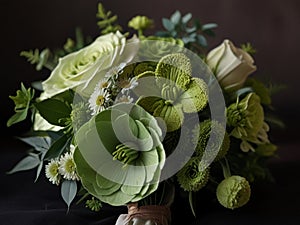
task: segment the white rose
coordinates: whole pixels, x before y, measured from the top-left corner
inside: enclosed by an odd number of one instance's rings
[[[63,92],[69,89],[74,89],[84,95],[90,95],[95,86],[90,84],[90,82],[95,82],[103,78],[107,70],[113,66],[116,66],[121,63],[127,63],[131,61],[137,51],[137,47],[138,39],[134,37],[126,42],[126,37],[118,31],[115,33],[111,33],[104,35],[98,37],[94,42],[78,51],[69,54],[59,59],[59,63],[50,75],[50,77],[42,83],[44,92],[44,98],[49,98],[55,95]],[[128,43],[134,43],[129,45]]]
[[[248,76],[256,70],[256,66],[253,64],[254,62],[253,58],[246,52],[240,48],[235,47],[231,41],[226,39],[223,43],[208,53],[206,59],[207,64],[214,73],[219,83],[222,88],[227,91],[231,90],[235,90],[242,87]]]

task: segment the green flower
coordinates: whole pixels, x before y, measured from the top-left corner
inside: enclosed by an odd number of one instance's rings
[[[161,142],[162,136],[161,130],[157,123],[156,119],[139,106],[125,103],[119,103],[101,112],[95,116],[88,122],[81,127],[75,136],[77,147],[75,151],[74,158],[78,173],[81,179],[83,185],[88,192],[102,201],[116,206],[138,201],[142,199],[155,191],[158,187],[161,170],[165,161],[165,154],[163,146]]]
[[[249,201],[251,193],[251,189],[249,183],[244,177],[238,176],[234,175],[236,176],[231,176],[225,179],[218,185],[217,190],[217,198],[220,204],[227,208],[232,209],[238,208],[243,206]]]
[[[168,54],[160,60],[156,68],[155,72],[149,71],[150,72],[145,72],[139,75],[139,85],[136,89],[136,92],[141,96],[137,102],[140,105],[148,112],[156,117],[161,117],[166,124],[167,131],[170,132],[179,129],[184,119],[184,113],[195,113],[203,109],[207,104],[208,99],[206,83],[202,79],[191,76],[192,72],[192,68],[191,63],[188,57],[181,53]],[[150,90],[149,94],[146,93],[147,90]]]
[[[139,16],[141,15],[133,17],[128,23],[128,26],[138,31],[141,30],[143,31],[144,30],[152,27],[154,23],[153,20],[152,20],[145,16]]]
[[[154,61],[158,61],[163,57],[171,52],[182,52],[184,48],[184,43],[181,39],[177,39],[170,37],[146,36],[148,37],[141,37],[140,50],[139,48],[138,56],[140,61],[150,60]]]
[[[268,125],[264,121],[264,113],[262,105],[260,104],[260,100],[259,96],[254,93],[249,93],[246,97],[236,103],[230,105],[227,109],[227,122],[229,126],[233,128],[230,134],[234,137],[242,140],[241,147],[242,151],[249,151],[250,149],[254,151],[254,149],[249,142],[260,144],[268,143],[269,142],[267,133],[266,133],[269,129]]]
[[[51,74],[49,78],[42,83],[45,96],[49,98],[55,95],[63,92],[67,90],[76,88],[79,91],[88,96],[92,93],[96,83],[104,77],[108,69],[115,65],[122,62],[128,62],[135,53],[135,44],[131,45],[125,52],[124,48],[126,43],[126,37],[119,32],[115,32],[100,36],[92,43],[76,52],[67,55],[60,59],[58,64]],[[132,39],[127,42],[128,43],[136,41],[136,39]],[[78,87],[81,85],[80,90]],[[91,85],[90,82],[94,82]]]
[[[192,157],[187,163],[177,174],[177,178],[180,185],[185,191],[191,191],[195,192],[198,191],[206,185],[208,181],[209,175],[209,167],[205,168],[205,169],[201,167],[201,159],[198,157]]]
[[[213,120],[206,120],[196,125],[192,132],[193,132],[193,138],[192,142],[196,145],[196,154],[200,157],[202,158],[204,154],[208,154],[204,157],[207,158],[211,158],[213,157],[215,161],[216,161],[222,158],[226,155],[228,150],[230,146],[230,139],[228,134],[226,131],[224,126],[217,121]],[[210,141],[208,140],[211,139]]]

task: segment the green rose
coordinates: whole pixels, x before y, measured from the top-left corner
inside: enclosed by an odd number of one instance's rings
[[[162,132],[155,118],[139,106],[125,103],[120,103],[98,114],[80,128],[75,136],[77,145],[74,155],[77,171],[81,179],[83,185],[87,191],[102,201],[114,206],[123,205],[132,202],[137,202],[155,191],[158,187],[161,170],[165,161],[165,154],[163,146],[161,142],[162,136]]]
[[[115,33],[111,33],[98,37],[94,42],[78,51],[67,55],[59,59],[59,63],[52,72],[49,78],[42,83],[44,91],[44,97],[49,98],[55,95],[63,92],[67,90],[76,88],[76,91],[82,92],[83,95],[89,96],[94,89],[95,85],[90,85],[95,83],[104,77],[109,68],[116,66],[123,62],[128,63],[134,55],[136,51],[136,45],[132,44],[126,47],[126,37],[119,32]],[[137,42],[136,38],[127,41],[127,43]]]

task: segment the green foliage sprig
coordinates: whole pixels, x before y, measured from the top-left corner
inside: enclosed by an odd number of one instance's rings
[[[99,20],[97,23],[97,24],[101,30],[101,34],[106,34],[111,32],[122,31],[122,27],[118,24],[117,23],[117,19],[118,19],[117,15],[113,15],[111,11],[107,11],[100,2],[98,5],[98,11],[96,15],[97,18],[99,18]]]
[[[163,18],[162,21],[163,26],[167,31],[160,31],[155,34],[158,36],[178,38],[182,39],[186,47],[193,51],[203,54],[205,49],[208,45],[207,36],[215,36],[213,29],[217,27],[217,24],[213,23],[201,24],[198,19],[192,20],[192,14],[188,13],[183,16],[180,11],[177,10],[172,14],[170,18]]]

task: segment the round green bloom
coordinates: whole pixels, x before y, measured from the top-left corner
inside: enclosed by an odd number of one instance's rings
[[[136,30],[144,30],[153,26],[154,23],[153,20],[152,20],[145,16],[136,16],[132,18],[128,23],[128,27],[130,27]]]
[[[196,113],[201,110],[206,106],[208,101],[207,86],[205,82],[201,79],[196,77],[192,77],[192,68],[190,60],[187,56],[181,53],[174,53],[162,57],[157,65],[155,72],[150,71],[142,73],[139,77],[139,87],[136,89],[142,93],[137,103],[154,116],[162,118],[166,124],[167,130],[169,132],[175,131],[181,127],[184,119],[184,113]],[[153,94],[149,93],[148,95],[145,94],[145,90],[151,90]]]
[[[243,206],[244,205],[249,201],[251,193],[251,189],[248,181],[243,177],[235,175],[236,176],[231,176],[225,179],[218,185],[217,190],[217,198],[220,204],[227,208],[232,209],[238,208]]]
[[[159,182],[161,170],[165,161],[165,154],[163,146],[161,142],[162,136],[162,132],[157,123],[156,119],[139,106],[131,104],[119,103],[99,113],[81,127],[75,135],[75,139],[77,143],[77,147],[74,154],[74,158],[79,176],[85,189],[91,194],[106,203],[117,206],[126,204],[130,202],[135,202],[140,200],[152,193],[157,189]]]
[[[200,161],[201,159],[198,157],[192,157],[187,163],[177,174],[177,178],[180,185],[185,191],[191,191],[195,192],[199,190],[204,187],[207,183],[209,178],[209,167],[205,168],[206,169],[202,168]]]
[[[253,149],[248,142],[252,142],[258,144],[263,144],[269,142],[268,137],[266,133],[268,131],[268,127],[264,120],[264,113],[262,105],[260,103],[260,98],[257,94],[253,93],[249,93],[245,98],[238,102],[230,105],[227,109],[227,124],[233,128],[230,134],[235,137],[242,140],[241,148],[242,150]]]
[[[193,134],[193,142],[196,146],[196,153],[199,157],[203,157],[204,153],[207,154],[206,157],[210,158],[214,157],[215,162],[216,161],[222,158],[226,155],[228,150],[230,146],[230,139],[228,134],[226,131],[224,126],[217,121],[213,120],[206,120],[196,125],[192,132]],[[208,140],[211,138],[211,141]]]

